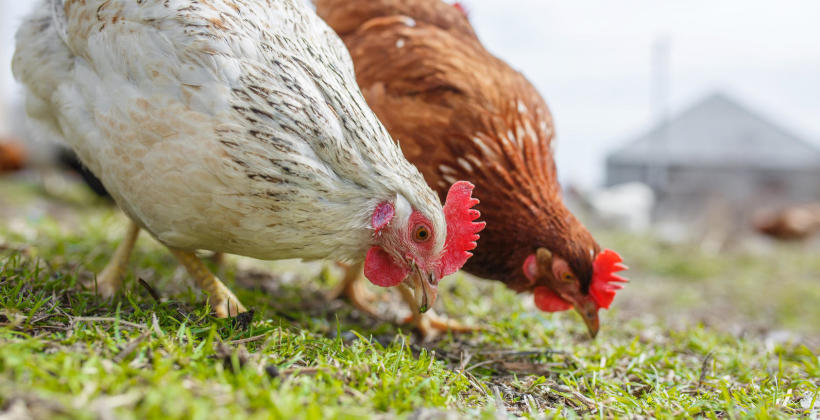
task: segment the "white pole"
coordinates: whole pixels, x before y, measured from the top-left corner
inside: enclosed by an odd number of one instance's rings
[[[670,76],[669,61],[671,43],[668,37],[663,36],[657,38],[654,43],[652,51],[652,84],[650,90],[650,103],[651,111],[654,123],[661,124],[667,122],[669,110],[668,109],[668,103]]]
[[[670,48],[670,42],[667,36],[661,36],[655,40],[652,50],[652,59],[650,97],[650,105],[653,123],[659,127],[656,136],[653,140],[656,146],[661,152],[661,156],[655,157],[654,161],[648,168],[646,181],[658,195],[666,189],[668,180],[667,148],[667,124],[669,120],[669,108],[668,103],[670,76],[669,64]]]

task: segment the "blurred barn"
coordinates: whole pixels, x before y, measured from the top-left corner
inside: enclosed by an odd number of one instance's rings
[[[749,226],[749,220],[756,211],[820,200],[820,150],[723,94],[713,94],[675,117],[663,122],[609,155],[606,162],[606,184],[612,186],[632,182],[645,183],[655,194],[654,220],[664,222],[680,222],[681,226],[691,227],[695,223],[708,226],[722,225],[733,230]]]

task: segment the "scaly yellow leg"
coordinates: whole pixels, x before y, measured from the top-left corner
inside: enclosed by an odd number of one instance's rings
[[[217,277],[212,274],[201,260],[192,252],[169,248],[172,253],[185,268],[193,278],[197,286],[205,292],[209,297],[209,301],[217,317],[222,318],[233,317],[239,314],[248,311],[246,309],[236,297]]]
[[[111,259],[104,269],[96,277],[96,286],[97,294],[105,298],[113,296],[122,287],[122,279],[124,275],[127,264],[140,231],[139,225],[129,220],[127,231],[124,239],[117,248]]]
[[[379,318],[377,311],[369,304],[376,299],[375,295],[366,288],[362,272],[363,263],[359,263],[352,265],[338,264],[345,269],[345,274],[340,284],[326,295],[328,300],[332,300],[338,298],[343,295],[358,309],[376,318]]]
[[[403,300],[410,306],[412,315],[408,322],[416,327],[425,341],[432,339],[442,333],[450,332],[457,333],[473,332],[483,329],[477,326],[469,326],[436,314],[432,308],[425,313],[419,313],[416,300],[411,290],[407,287],[399,287]]]

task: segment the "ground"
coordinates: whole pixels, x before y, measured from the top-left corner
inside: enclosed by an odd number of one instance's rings
[[[602,330],[596,340],[587,339],[582,321],[574,313],[546,314],[535,311],[530,298],[515,295],[500,285],[458,274],[443,281],[437,310],[464,321],[487,326],[486,331],[423,342],[412,330],[392,322],[406,315],[393,295],[382,293],[383,319],[372,319],[341,300],[327,301],[323,296],[340,278],[333,263],[262,262],[230,256],[221,270],[223,278],[254,313],[250,320],[214,320],[185,273],[161,246],[144,234],[137,243],[124,292],[112,300],[100,300],[93,293],[93,275],[104,267],[125,229],[125,219],[115,208],[49,176],[37,183],[24,177],[0,178],[0,418],[283,418],[485,418],[666,417],[695,416],[722,418],[820,416],[820,262],[816,249],[806,245],[768,245],[763,249],[709,254],[692,245],[669,245],[652,237],[597,231],[601,244],[619,251],[629,266],[630,283],[602,318]]]

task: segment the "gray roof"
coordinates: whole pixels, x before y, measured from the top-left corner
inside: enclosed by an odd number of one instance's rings
[[[609,155],[608,162],[615,163],[641,164],[648,163],[693,166],[743,166],[790,169],[807,168],[820,168],[820,149],[791,134],[720,93],[711,95],[674,118],[653,128],[649,132]]]

